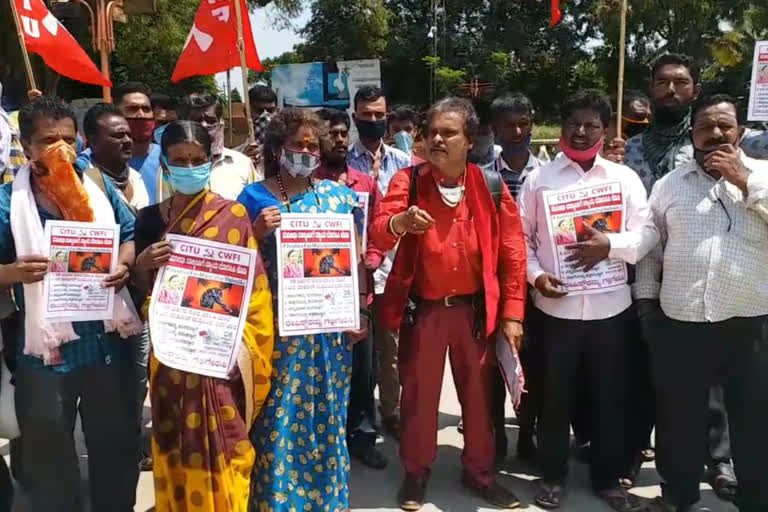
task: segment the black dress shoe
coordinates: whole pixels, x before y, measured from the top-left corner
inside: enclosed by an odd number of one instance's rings
[[[499,484],[495,481],[486,487],[478,487],[464,480],[464,485],[488,503],[496,507],[504,509],[516,508],[520,506],[520,501],[514,493]]]
[[[427,483],[426,479],[416,477],[407,474],[398,492],[398,501],[402,510],[411,512],[418,511],[423,505]]]
[[[380,451],[374,446],[367,445],[362,447],[357,447],[350,446],[350,455],[358,460],[370,468],[378,470],[383,470],[388,465],[388,461],[381,451]]]

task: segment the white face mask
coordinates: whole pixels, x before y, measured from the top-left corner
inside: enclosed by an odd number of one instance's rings
[[[454,207],[458,205],[463,198],[465,190],[465,185],[450,187],[446,187],[438,184],[438,188],[442,199],[445,204],[450,207]]]

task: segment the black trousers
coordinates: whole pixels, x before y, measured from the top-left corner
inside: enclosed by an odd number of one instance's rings
[[[79,461],[75,449],[74,433],[76,417],[80,413],[88,454],[88,464],[91,502],[93,511],[133,512],[139,470],[136,458],[138,446],[138,436],[136,430],[136,387],[134,382],[126,382],[124,373],[112,365],[94,364],[63,374],[19,366],[15,374],[17,414],[21,431],[22,485],[29,500],[30,512],[81,512],[83,508],[80,487]]]
[[[713,385],[722,384],[725,407],[728,415],[735,470],[739,481],[739,507],[742,512],[768,511],[768,475],[765,471],[765,462],[768,458],[768,411],[765,405],[768,401],[768,317],[738,318],[716,323],[676,322],[659,312],[660,331],[650,343],[653,379],[657,390],[657,468],[663,480],[663,494],[666,500],[679,507],[690,506],[699,500],[699,482],[708,456],[706,452],[709,416],[710,391]]]
[[[14,490],[10,472],[5,462],[4,458],[0,457],[0,512],[11,512],[13,503]]]
[[[625,410],[627,406],[630,353],[629,336],[632,316],[629,310],[609,319],[589,321],[558,319],[537,310],[537,330],[531,334],[542,344],[545,367],[541,398],[541,411],[538,430],[539,452],[544,480],[550,482],[563,482],[567,474],[569,450],[571,412],[576,391],[586,385],[589,394],[592,416],[591,476],[593,488],[598,491],[616,487],[622,468],[622,452],[624,441]],[[584,383],[577,381],[579,374],[588,380]],[[582,364],[585,372],[580,374]]]
[[[369,329],[368,337],[353,346],[353,363],[347,425],[347,441],[351,452],[375,446],[377,435],[375,428],[376,422],[375,400],[374,393],[376,382],[374,341],[373,334]]]
[[[520,405],[517,412],[519,424],[519,436],[532,436],[535,432],[537,421],[540,411],[540,404],[541,384],[544,368],[542,344],[536,340],[535,334],[537,330],[537,321],[541,316],[536,314],[532,304],[533,300],[529,297],[526,309],[526,316],[524,328],[524,335],[520,355],[520,360],[524,373],[526,382],[525,387],[527,392],[522,395]]]

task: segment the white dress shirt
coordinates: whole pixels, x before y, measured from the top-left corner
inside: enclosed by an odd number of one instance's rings
[[[576,186],[610,182],[620,182],[625,205],[624,232],[616,234],[606,234],[610,242],[609,258],[622,260],[632,265],[642,258],[657,244],[659,237],[658,232],[652,222],[645,189],[635,172],[625,166],[608,161],[600,156],[596,157],[593,168],[586,172],[576,163],[564,155],[560,155],[555,160],[536,169],[529,174],[520,192],[519,205],[528,252],[527,275],[531,286],[542,273],[555,274],[553,241],[549,235],[543,197],[544,192],[569,188]],[[621,313],[631,305],[631,293],[628,284],[618,289],[599,293],[567,296],[557,299],[546,298],[535,289],[534,294],[534,304],[538,309],[551,316],[564,319],[595,320],[610,318]]]
[[[717,322],[732,318],[768,315],[768,162],[748,158],[742,153],[742,161],[749,172],[746,198],[740,189],[722,178],[718,180],[705,173],[695,161],[686,162],[656,183],[649,200],[654,220],[661,234],[660,244],[637,265],[637,282],[632,286],[635,299],[659,299],[666,315],[676,320],[690,322]]]

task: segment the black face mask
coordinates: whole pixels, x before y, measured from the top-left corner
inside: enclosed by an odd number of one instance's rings
[[[386,132],[387,125],[385,120],[374,121],[362,120],[357,120],[356,124],[360,138],[370,141],[375,141],[383,138]]]
[[[627,124],[624,130],[626,135],[628,139],[638,135],[646,131],[649,125],[645,124],[633,123],[627,123]]]

